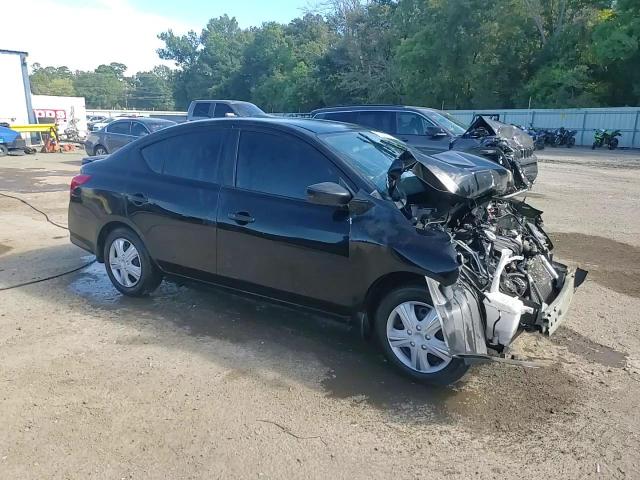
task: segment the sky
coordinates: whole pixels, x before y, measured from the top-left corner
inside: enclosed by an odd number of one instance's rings
[[[99,65],[114,62],[123,63],[128,66],[128,74],[149,70],[156,64],[174,65],[170,62],[161,61],[155,51],[164,44],[156,38],[160,32],[171,29],[176,33],[185,33],[191,29],[199,32],[210,18],[226,14],[236,17],[241,27],[258,26],[267,21],[286,23],[304,13],[304,9],[319,4],[313,0],[18,0],[8,0],[3,6],[3,23],[0,29],[0,49],[25,51],[29,53],[28,61],[30,66],[37,62],[44,66],[67,66],[73,70],[91,70]]]

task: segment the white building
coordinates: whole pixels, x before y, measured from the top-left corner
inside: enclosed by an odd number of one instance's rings
[[[24,52],[0,49],[0,122],[4,122],[12,124],[23,124],[36,123],[35,115],[33,110],[30,85],[26,58],[28,54]]]

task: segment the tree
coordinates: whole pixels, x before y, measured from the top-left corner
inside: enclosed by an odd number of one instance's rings
[[[58,67],[43,67],[38,63],[34,63],[33,68],[33,72],[30,76],[31,87],[34,94],[43,95],[66,96],[74,96],[76,93],[73,84],[73,74],[66,66]]]

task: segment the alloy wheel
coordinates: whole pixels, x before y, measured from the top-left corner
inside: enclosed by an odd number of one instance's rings
[[[390,314],[387,321],[387,340],[395,356],[407,367],[417,372],[429,374],[437,372],[447,367],[452,360],[448,347],[444,339],[439,316],[434,307],[422,302],[410,301],[399,304]]]
[[[120,285],[129,288],[134,287],[140,280],[142,273],[141,263],[139,254],[133,243],[124,238],[116,238],[112,243],[109,250],[109,265],[113,276]]]

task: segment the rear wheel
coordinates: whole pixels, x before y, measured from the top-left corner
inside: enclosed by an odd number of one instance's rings
[[[5,144],[0,144],[0,157],[6,156],[8,153],[8,149]]]
[[[567,140],[567,148],[572,148],[575,144],[575,138],[572,137]]]
[[[428,384],[448,385],[458,381],[466,372],[468,367],[463,360],[451,357],[443,333],[439,317],[431,301],[426,285],[422,286],[405,286],[391,291],[382,301],[376,310],[375,319],[375,332],[384,354],[390,363],[404,374],[417,381]]]
[[[94,149],[94,155],[96,156],[103,155],[107,155],[108,153],[105,147],[101,146],[102,145],[97,145]]]
[[[129,296],[144,296],[155,290],[162,281],[162,274],[153,263],[141,239],[131,230],[127,228],[117,228],[108,235],[105,243],[103,256],[107,273],[114,286],[122,293]]]
[[[619,142],[617,138],[612,138],[609,144],[609,149],[612,150],[616,149],[618,146]]]

